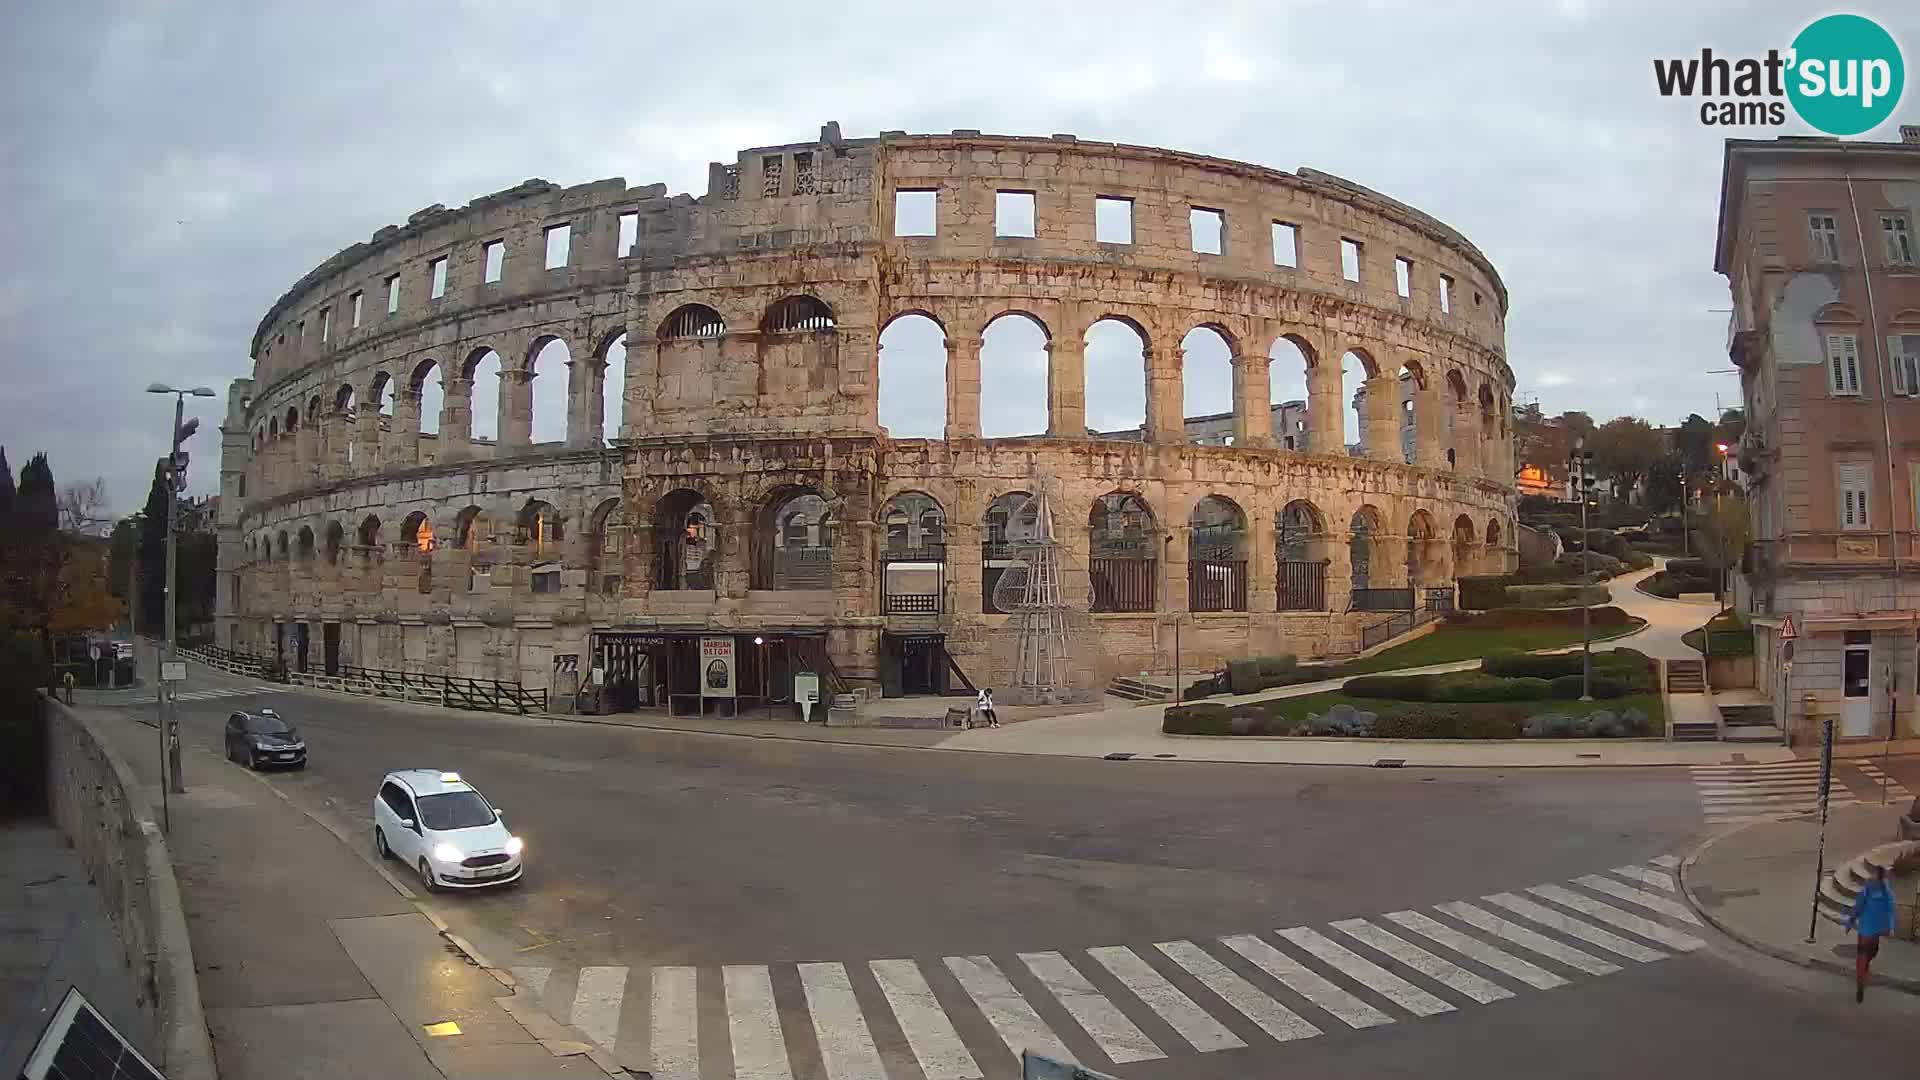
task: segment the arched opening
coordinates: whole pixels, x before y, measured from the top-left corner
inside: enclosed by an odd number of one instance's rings
[[[1048,404],[1049,334],[1047,328],[1033,315],[1017,312],[1000,315],[990,321],[981,333],[979,411],[982,436],[989,438],[1031,436],[1048,431]]]
[[[378,553],[382,542],[381,533],[381,524],[377,516],[368,515],[361,523],[357,531],[358,546],[362,554],[369,556]]]
[[[883,613],[890,615],[915,615],[938,614],[944,610],[946,559],[944,510],[934,498],[921,492],[907,492],[895,496],[882,507],[881,522],[885,531],[885,544],[882,553],[882,587]]]
[[[330,521],[325,528],[323,549],[326,562],[330,565],[337,565],[344,541],[344,528],[338,521]]]
[[[1381,532],[1379,511],[1371,506],[1363,506],[1353,514],[1349,524],[1349,547],[1351,576],[1352,609],[1369,610],[1367,593],[1375,587],[1373,568],[1374,550]],[[1386,582],[1382,581],[1378,585],[1385,586]]]
[[[589,545],[590,569],[590,590],[604,595],[619,595],[624,585],[624,562],[628,527],[623,501],[617,498],[607,500],[596,508],[591,519],[591,535],[593,542]]]
[[[1097,498],[1088,517],[1092,610],[1096,612],[1148,612],[1156,609],[1158,548],[1161,538],[1152,512],[1144,500],[1136,493],[1116,491]]]
[[[1002,614],[1007,613],[995,600],[1001,579],[1011,573],[1023,582],[1027,564],[1019,558],[1018,545],[1032,543],[1040,534],[1038,502],[1028,493],[1021,490],[1000,494],[990,503],[982,519],[982,590],[983,614]]]
[[[626,333],[621,333],[609,342],[604,352],[605,366],[602,373],[602,400],[601,433],[603,441],[610,441],[619,437],[624,420],[624,414],[627,365]]]
[[[299,560],[304,563],[312,562],[316,555],[315,533],[310,526],[302,526],[297,536],[297,551]]]
[[[1245,515],[1236,503],[1222,496],[1208,495],[1197,502],[1188,522],[1188,546],[1189,610],[1196,612],[1246,611],[1248,588],[1247,558],[1248,534]]]
[[[469,505],[457,515],[455,523],[455,541],[457,549],[473,554],[492,547],[495,538],[491,518],[479,506]]]
[[[1273,445],[1281,449],[1303,452],[1315,449],[1309,424],[1307,373],[1314,361],[1310,347],[1303,338],[1283,336],[1275,340],[1269,351],[1269,401],[1271,412]]]
[[[571,367],[569,347],[560,338],[548,338],[536,343],[529,361],[531,376],[531,442],[536,444],[565,442],[568,438]]]
[[[1453,525],[1452,539],[1452,553],[1455,577],[1469,575],[1475,571],[1475,553],[1474,549],[1477,533],[1471,519],[1464,514],[1457,517]]]
[[[500,409],[502,385],[502,361],[500,355],[492,349],[487,349],[470,358],[465,376],[470,384],[469,432],[470,440],[477,443],[496,443],[500,435]]]
[[[276,542],[276,557],[283,562],[287,561],[289,557],[289,535],[284,529],[277,533]]]
[[[1277,609],[1283,611],[1327,611],[1326,581],[1328,560],[1325,550],[1326,529],[1323,516],[1313,504],[1304,500],[1293,500],[1276,513]]]
[[[1506,571],[1506,558],[1501,525],[1499,519],[1489,519],[1485,533],[1484,570],[1493,573],[1502,573]]]
[[[714,509],[699,492],[680,488],[668,494],[657,503],[653,514],[655,550],[654,589],[713,591],[718,542]]]
[[[1422,508],[1413,512],[1408,521],[1405,548],[1406,579],[1410,587],[1418,588],[1430,583],[1429,548],[1435,536],[1435,526],[1430,514]]]
[[[441,366],[433,360],[427,360],[418,365],[412,375],[409,388],[419,405],[419,434],[437,436],[444,403],[444,387]]]
[[[754,530],[754,588],[777,590],[821,590],[831,588],[834,523],[828,503],[818,492],[803,488],[789,488],[775,494],[762,512]]]
[[[1405,361],[1398,374],[1398,387],[1397,414],[1399,421],[1401,460],[1409,465],[1416,461],[1418,444],[1426,434],[1419,430],[1420,420],[1418,403],[1429,385],[1424,367],[1416,360]]]
[[[1085,333],[1085,420],[1090,436],[1141,441],[1145,438],[1147,387],[1146,358],[1147,338],[1144,332],[1129,320],[1107,316],[1094,322]]]
[[[1499,430],[1495,397],[1489,386],[1483,383],[1479,389],[1480,429],[1479,434],[1483,448],[1490,448],[1492,443],[1499,438]]]
[[[1347,453],[1353,456],[1366,456],[1366,436],[1368,415],[1367,382],[1374,374],[1376,369],[1371,357],[1363,350],[1349,350],[1341,356],[1342,439]]]
[[[657,336],[660,341],[719,338],[725,333],[725,324],[721,316],[711,308],[700,304],[686,304],[674,310],[663,322]]]
[[[280,432],[278,417],[274,417],[269,420],[267,432],[269,441],[277,440]]]
[[[1182,341],[1183,415],[1186,441],[1198,445],[1231,445],[1234,428],[1232,349],[1225,337],[1212,326],[1200,326],[1188,331]]]
[[[518,515],[515,525],[515,545],[527,548],[530,559],[538,561],[556,558],[564,535],[564,523],[562,517],[551,504],[537,499],[527,501]]]
[[[289,406],[286,412],[283,430],[285,434],[292,436],[298,431],[299,413],[297,407]],[[1483,397],[1486,388],[1483,386]]]
[[[423,557],[430,554],[434,547],[434,532],[431,520],[426,513],[417,511],[410,514],[404,519],[402,529],[402,543],[410,554]]]
[[[1463,463],[1466,449],[1472,445],[1473,437],[1471,429],[1463,429],[1469,404],[1469,395],[1466,382],[1461,372],[1456,369],[1448,371],[1446,378],[1446,433],[1447,461],[1450,468],[1458,469]]]
[[[793,295],[781,300],[768,307],[762,322],[762,331],[769,333],[792,333],[830,331],[836,327],[833,312],[823,301],[808,295]]]
[[[945,437],[948,361],[944,327],[928,315],[912,311],[890,320],[879,336],[879,422],[893,439]]]

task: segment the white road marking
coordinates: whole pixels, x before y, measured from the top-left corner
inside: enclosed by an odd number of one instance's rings
[[[1156,948],[1275,1039],[1283,1042],[1321,1035],[1319,1029],[1265,994],[1192,942],[1183,940],[1156,944]]]
[[[1408,910],[1388,913],[1385,917],[1448,948],[1523,982],[1536,989],[1550,989],[1567,985],[1567,980],[1530,962],[1507,953],[1418,912]]]
[[[1648,860],[1651,865],[1672,869],[1676,867],[1681,863],[1679,857],[1671,854],[1663,854],[1654,857]]]
[[[1701,925],[1701,921],[1687,906],[1672,899],[1628,886],[1615,880],[1597,875],[1585,875],[1574,879],[1576,883],[1678,920],[1695,925]]]
[[[1454,1010],[1453,1005],[1423,990],[1315,931],[1302,927],[1278,931],[1280,936],[1301,947],[1356,981],[1367,986],[1418,1016],[1428,1016]]]
[[[871,960],[869,967],[888,1002],[927,1080],[980,1080],[983,1074],[956,1032],[915,962],[909,959]]]
[[[1088,954],[1153,1010],[1197,1050],[1203,1052],[1243,1047],[1247,1045],[1129,948],[1117,946],[1088,949]]]
[[[1676,886],[1672,875],[1666,871],[1650,869],[1638,866],[1623,866],[1614,868],[1612,872],[1623,877],[1657,887],[1668,892],[1676,892]]]
[[[1666,954],[1639,944],[1511,893],[1486,895],[1485,900],[1539,924],[1580,939],[1622,956],[1641,962],[1652,962],[1666,958]]]
[[[1339,987],[1262,939],[1251,935],[1238,935],[1221,939],[1222,943],[1277,980],[1316,1005],[1356,1029],[1373,1027],[1393,1023],[1392,1017]]]
[[[1123,1013],[1059,952],[1019,953],[1020,959],[1115,1064],[1165,1058],[1165,1054]]]
[[[988,956],[945,957],[945,964],[999,1035],[1016,1059],[1027,1049],[1062,1060],[1077,1062],[1077,1058],[1039,1016]]]
[[[1436,909],[1495,936],[1503,941],[1529,950],[1591,975],[1602,976],[1618,972],[1619,966],[1507,920],[1465,901],[1437,905]]]
[[[723,966],[722,972],[736,1080],[793,1080],[790,1069],[768,968],[756,965]]]
[[[1599,920],[1677,950],[1691,951],[1703,948],[1705,944],[1702,940],[1556,885],[1540,885],[1527,889],[1533,894],[1556,902]]]
[[[696,986],[697,969],[693,967],[655,967],[652,971],[651,1033],[652,1075],[656,1080],[699,1080],[700,1072],[698,1038]]]
[[[550,967],[513,967],[509,970],[518,985],[525,988],[530,996],[539,996],[544,994],[551,972]]]
[[[797,967],[806,997],[822,1058],[829,1080],[887,1080],[882,1060],[872,1038],[845,968],[840,963],[799,963]]]
[[[1512,991],[1421,948],[1391,932],[1362,919],[1349,919],[1330,924],[1337,930],[1376,949],[1418,972],[1470,998],[1481,1005],[1513,997]]]
[[[620,967],[585,967],[580,969],[576,992],[571,1011],[570,1023],[611,1051],[616,1045],[619,1019],[628,968]]]

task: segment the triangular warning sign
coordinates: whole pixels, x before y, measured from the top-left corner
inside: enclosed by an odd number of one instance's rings
[[[1796,626],[1790,613],[1784,617],[1779,629],[1778,638],[1783,641],[1795,639],[1798,635]]]

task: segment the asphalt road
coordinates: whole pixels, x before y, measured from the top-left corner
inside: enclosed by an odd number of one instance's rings
[[[298,803],[371,840],[370,804],[384,771],[413,765],[457,769],[485,793],[527,843],[528,879],[510,890],[435,899],[446,920],[498,964],[543,972],[550,1009],[561,1020],[591,1018],[636,1066],[648,1061],[648,971],[667,965],[699,968],[697,1037],[707,1076],[729,1075],[730,966],[771,971],[770,1005],[783,1021],[793,1076],[828,1075],[814,1047],[797,962],[834,961],[862,974],[852,990],[891,1076],[917,1076],[904,1034],[865,975],[869,961],[913,957],[987,1076],[1007,1075],[1008,1062],[982,1053],[999,1039],[942,966],[945,957],[989,956],[1052,1031],[1074,1030],[1068,1049],[1129,1079],[1277,1075],[1502,1075],[1546,1067],[1561,1075],[1797,1076],[1834,1067],[1912,1067],[1914,1006],[1893,1000],[1857,1008],[1817,979],[1797,990],[1716,946],[1544,991],[1527,989],[1484,1007],[1449,991],[1447,1014],[1357,1030],[1333,1023],[1217,941],[1223,937],[1327,926],[1341,920],[1433,906],[1577,878],[1687,850],[1704,826],[1685,770],[1395,770],[1094,761],[692,735],[450,712],[288,690],[271,698],[309,740],[311,766],[271,780]],[[1059,951],[1116,1001],[1120,987],[1084,950],[1123,945],[1155,966],[1249,1048],[1200,1053],[1137,1001],[1125,1011],[1167,1058],[1110,1067],[1016,955]],[[1280,1043],[1155,947],[1166,941],[1205,942],[1228,970],[1319,1022],[1325,1035]],[[256,698],[237,697],[183,704],[186,738],[217,751],[224,716]],[[621,970],[628,1001],[604,1001],[605,979],[582,970]],[[197,686],[235,685],[195,669]]]

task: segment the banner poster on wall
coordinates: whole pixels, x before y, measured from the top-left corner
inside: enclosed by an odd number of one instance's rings
[[[735,694],[735,640],[731,637],[707,637],[701,639],[700,650],[701,672],[701,693],[703,697],[718,698],[733,698]]]

